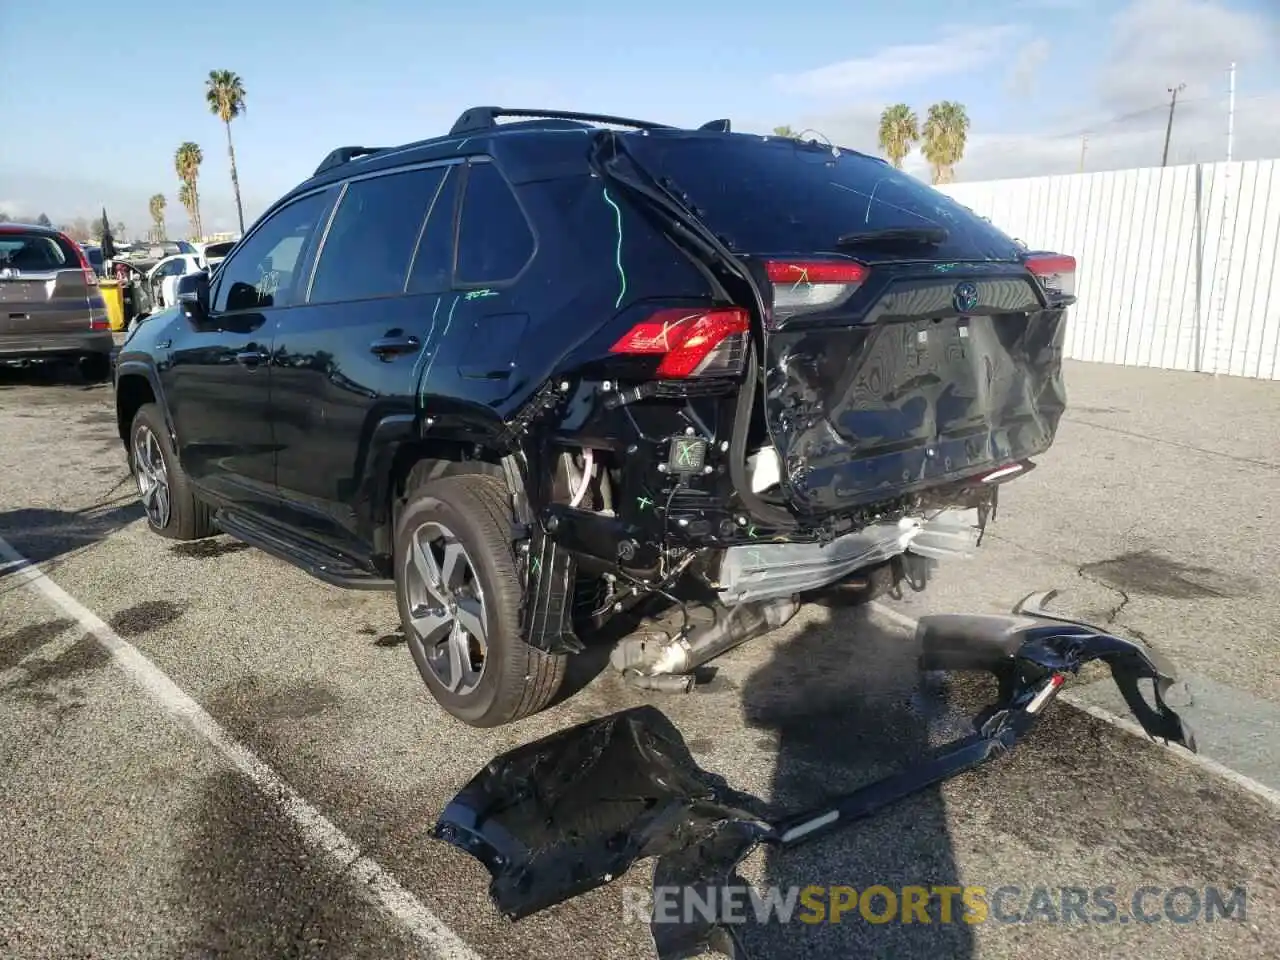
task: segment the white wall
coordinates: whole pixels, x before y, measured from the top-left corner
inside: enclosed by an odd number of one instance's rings
[[[1280,380],[1280,160],[1178,166],[1011,180],[940,185],[940,189],[1032,247],[1066,253],[1078,258],[1077,304],[1070,312],[1066,356],[1082,360],[1235,375]]]

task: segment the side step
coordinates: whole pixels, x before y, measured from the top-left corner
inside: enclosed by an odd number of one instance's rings
[[[223,508],[217,511],[213,517],[215,525],[226,534],[298,567],[323,582],[342,588],[364,590],[394,590],[394,581],[382,577],[369,567],[309,540],[303,540],[296,534],[268,521]]]

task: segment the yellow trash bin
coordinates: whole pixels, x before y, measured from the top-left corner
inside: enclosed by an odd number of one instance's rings
[[[125,327],[123,293],[119,281],[112,279],[102,279],[98,282],[107,308],[110,330],[115,331],[123,331]]]

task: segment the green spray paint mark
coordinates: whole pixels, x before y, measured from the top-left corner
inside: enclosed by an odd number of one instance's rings
[[[430,328],[427,334],[422,352],[415,364],[414,378],[417,383],[417,373],[418,369],[427,358],[431,349],[431,342],[436,326],[436,320],[441,298],[437,296],[435,302],[433,309]]]
[[[641,509],[648,509],[654,505],[654,501],[644,496],[638,498],[638,503]]]
[[[426,370],[423,376],[423,387],[424,391],[429,378],[431,368],[439,352],[439,348],[443,345],[449,331],[455,309],[461,297],[456,295],[451,305],[445,326],[442,332],[436,348],[428,362]]]
[[[495,296],[499,296],[499,292],[491,289],[486,288],[469,292],[464,296],[467,301]]]
[[[603,195],[605,200],[613,209],[615,214],[617,231],[617,241],[615,259],[617,268],[620,278],[620,291],[614,307],[619,308],[626,293],[627,283],[626,274],[622,259],[623,236],[622,231],[622,213],[615,201],[610,197],[607,188],[603,188]]]
[[[427,372],[430,367],[429,358],[433,355],[432,340],[436,327],[436,320],[441,300],[437,295],[432,313],[431,325],[426,337],[422,352],[415,364],[415,380],[418,385],[419,400],[425,399],[427,388],[427,378],[425,373],[419,378],[416,372],[416,368],[427,360]]]

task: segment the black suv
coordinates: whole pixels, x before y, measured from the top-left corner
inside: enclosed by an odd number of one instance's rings
[[[690,130],[604,115],[475,107],[462,114],[449,135],[393,148],[342,147],[260,217],[216,273],[182,279],[178,305],[139,325],[120,352],[115,380],[119,428],[153,531],[182,540],[226,532],[345,588],[394,590],[414,660],[432,694],[453,715],[477,727],[507,723],[547,706],[561,684],[567,659],[624,613],[645,629],[620,632],[612,663],[641,686],[687,689],[699,664],[788,618],[812,591],[884,582],[883,572],[918,583],[922,560],[964,553],[994,506],[998,484],[1021,475],[1051,444],[1066,400],[1060,373],[1066,309],[1074,300],[1074,259],[1027,249],[958,203],[876,158],[815,141],[732,133],[727,120]]]

